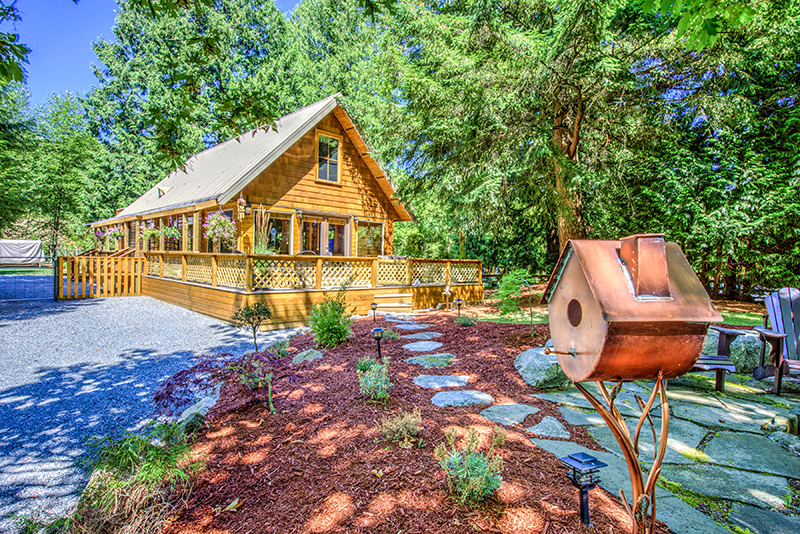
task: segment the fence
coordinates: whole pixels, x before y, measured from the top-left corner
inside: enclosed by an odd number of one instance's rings
[[[31,258],[25,257],[5,257],[0,260],[0,301],[47,300],[54,300],[54,268],[52,267],[53,259],[48,257],[37,258],[39,262],[33,264],[21,263]]]
[[[430,284],[448,285],[453,284],[481,284],[481,262],[476,260],[442,260],[408,259],[403,260],[355,257],[266,255],[214,254],[170,252],[153,252],[146,254],[147,274],[161,278],[204,284],[214,287],[222,286],[242,289],[248,292],[269,290],[314,289],[329,289],[339,287],[346,283],[352,288],[401,285]]]
[[[117,297],[141,295],[142,276],[146,273],[145,258],[125,257],[91,256],[72,256],[70,257],[59,257],[56,272],[56,300],[79,299],[102,297]]]

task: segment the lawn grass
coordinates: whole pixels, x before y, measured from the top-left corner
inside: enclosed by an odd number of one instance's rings
[[[763,319],[761,314],[746,312],[722,312],[723,320],[724,324],[748,326],[759,326],[763,324]]]
[[[528,324],[532,321],[530,311],[526,310],[515,314],[503,315],[499,313],[495,314],[481,314],[474,317],[480,321],[510,324]],[[533,324],[546,323],[549,321],[548,312],[546,307],[533,308]]]
[[[0,276],[6,275],[10,276],[21,275],[33,275],[52,276],[54,271],[52,267],[36,268],[38,267],[0,267]]]

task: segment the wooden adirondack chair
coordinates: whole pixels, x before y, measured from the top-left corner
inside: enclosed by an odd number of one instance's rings
[[[768,314],[764,316],[765,322],[763,327],[754,327],[759,332],[762,343],[760,365],[753,373],[754,378],[759,379],[775,375],[774,388],[774,394],[780,395],[782,376],[786,374],[800,374],[800,290],[793,288],[784,288],[765,297]],[[770,346],[769,358],[771,363],[766,364],[765,355],[767,342]]]

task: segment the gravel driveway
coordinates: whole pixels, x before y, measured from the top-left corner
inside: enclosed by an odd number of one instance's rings
[[[0,532],[12,531],[12,516],[63,515],[74,509],[78,493],[86,481],[85,473],[74,467],[74,460],[83,453],[82,443],[86,435],[107,434],[123,428],[134,430],[153,415],[152,395],[161,381],[191,365],[191,356],[212,352],[242,353],[252,349],[252,341],[246,333],[216,320],[146,297],[131,297],[59,302],[0,303]],[[259,334],[259,343],[265,345],[301,329]]]

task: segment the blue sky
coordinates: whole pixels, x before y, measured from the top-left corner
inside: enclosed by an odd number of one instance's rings
[[[33,105],[44,103],[50,94],[68,91],[85,94],[97,81],[92,72],[91,66],[99,61],[91,49],[91,43],[101,38],[112,39],[115,16],[119,7],[116,0],[80,0],[77,5],[71,0],[17,0],[17,7],[22,13],[22,20],[16,23],[15,32],[20,34],[20,41],[30,47],[27,82],[31,92],[31,101]],[[285,13],[292,11],[299,0],[276,0],[275,4]],[[9,25],[4,25],[4,31],[12,31]]]

